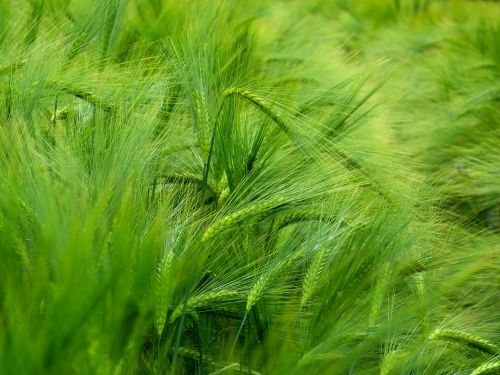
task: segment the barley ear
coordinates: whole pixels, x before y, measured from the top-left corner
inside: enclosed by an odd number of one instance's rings
[[[498,348],[489,341],[485,339],[457,330],[447,329],[443,330],[439,329],[433,332],[429,338],[432,340],[439,340],[453,342],[487,353],[492,354],[498,354]]]
[[[369,326],[374,327],[378,318],[383,299],[387,289],[388,281],[390,277],[390,267],[389,263],[385,263],[380,269],[380,273],[376,283],[375,290],[374,289],[372,304],[369,316]]]
[[[414,280],[416,285],[416,291],[418,299],[419,305],[420,303],[419,309],[420,317],[422,328],[426,330],[429,325],[429,312],[426,306],[425,301],[426,297],[425,278],[425,272],[418,272],[411,276]]]
[[[303,253],[302,251],[298,251],[290,257],[283,260],[274,265],[265,273],[261,276],[253,286],[249,293],[247,298],[246,309],[247,314],[252,308],[262,297],[268,285],[274,280],[278,273],[292,264],[296,259],[300,257]]]
[[[283,119],[281,115],[272,110],[271,106],[261,97],[247,90],[242,89],[232,87],[234,88],[229,88],[224,91],[224,97],[228,97],[232,96],[241,98],[246,101],[250,103],[260,110],[276,123],[281,130],[290,137],[290,131],[288,127]]]
[[[322,213],[317,211],[311,210],[298,210],[300,211],[295,211],[282,216],[276,221],[275,226],[276,230],[282,229],[292,224],[314,221],[321,221],[330,223],[334,223],[338,221],[337,217],[331,216],[326,216]],[[342,221],[341,225],[345,224]]]
[[[380,368],[380,375],[397,374],[396,369],[397,364],[405,363],[405,358],[407,355],[407,353],[399,350],[392,350],[386,353],[381,363]]]
[[[225,172],[217,185],[217,189],[218,199],[217,204],[218,202],[218,206],[222,206],[229,195],[230,191],[228,186],[227,175]]]
[[[201,153],[204,160],[207,160],[210,148],[210,137],[207,131],[210,127],[211,122],[208,110],[207,100],[203,92],[198,89],[194,94],[194,99],[196,110],[196,119],[195,123],[198,140]]]
[[[210,226],[205,232],[202,238],[202,242],[205,242],[228,229],[232,225],[238,222],[251,217],[257,216],[264,213],[270,209],[283,205],[285,203],[286,199],[282,197],[266,202],[260,204],[256,204],[243,209],[227,216]]]
[[[470,375],[496,375],[500,374],[500,361],[495,361],[493,362],[487,362],[476,368]]]
[[[170,305],[171,290],[169,284],[170,280],[169,279],[171,273],[171,269],[174,254],[173,251],[169,251],[166,255],[164,255],[158,264],[155,277],[154,292],[156,301],[156,305],[154,311],[154,323],[158,336],[161,336],[165,325],[167,312]]]
[[[7,74],[15,71],[21,68],[25,65],[26,61],[24,60],[20,61],[18,61],[7,65],[1,66],[0,67],[0,76],[4,74]]]
[[[239,298],[241,295],[239,292],[231,290],[224,290],[220,291],[212,291],[201,294],[193,297],[188,300],[187,305],[187,310],[191,312],[201,308],[208,307],[213,303],[220,302],[224,302],[233,301]],[[183,308],[183,304],[179,304],[174,310],[170,318],[170,321],[173,322],[182,315]]]
[[[65,93],[76,97],[89,103],[90,104],[95,105],[107,111],[111,111],[115,108],[113,106],[106,103],[100,98],[93,94],[85,90],[65,84],[55,82],[51,81],[46,81],[47,86],[59,89]]]
[[[328,253],[327,248],[323,248],[315,254],[303,282],[303,292],[300,305],[301,309],[306,303],[308,303],[316,291],[317,289],[320,278],[324,270]]]
[[[230,193],[229,189],[228,188],[224,188],[220,193],[218,199],[218,203],[217,201],[218,206],[222,206],[226,200]]]

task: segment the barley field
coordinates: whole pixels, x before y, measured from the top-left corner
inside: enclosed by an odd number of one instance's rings
[[[377,374],[481,375],[500,374],[500,1],[459,0],[0,0],[0,375],[79,374],[310,375]]]

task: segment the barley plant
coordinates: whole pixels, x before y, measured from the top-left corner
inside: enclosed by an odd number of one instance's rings
[[[500,2],[481,0],[253,0],[0,0],[0,374],[282,374],[287,375],[314,374],[500,374]]]

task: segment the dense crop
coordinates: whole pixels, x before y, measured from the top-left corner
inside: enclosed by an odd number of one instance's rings
[[[0,1],[0,374],[498,374],[500,364],[500,4],[490,1],[385,0],[286,1],[36,0]]]

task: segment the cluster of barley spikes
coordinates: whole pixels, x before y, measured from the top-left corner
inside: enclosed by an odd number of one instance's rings
[[[500,2],[474,0],[250,0],[0,0],[0,374],[243,374],[310,375],[377,374],[484,375],[500,372]]]

